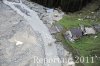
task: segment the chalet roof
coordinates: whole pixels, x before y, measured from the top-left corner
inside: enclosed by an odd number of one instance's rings
[[[71,33],[72,33],[72,37],[75,39],[76,39],[82,36],[83,34],[82,35],[82,30],[79,28],[73,28],[75,29],[70,29]]]

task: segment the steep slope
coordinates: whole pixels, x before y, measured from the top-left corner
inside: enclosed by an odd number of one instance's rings
[[[0,66],[38,66],[36,65],[40,66],[44,66],[43,63],[34,63],[34,59],[35,55],[37,57],[44,58],[45,55],[44,54],[43,42],[41,37],[40,34],[36,33],[37,32],[33,30],[24,18],[19,15],[10,8],[1,2],[0,3]]]

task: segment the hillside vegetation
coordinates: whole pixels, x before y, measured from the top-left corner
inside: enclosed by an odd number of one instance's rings
[[[79,10],[88,3],[92,1],[90,0],[30,0],[37,3],[38,3],[47,7],[49,7],[53,8],[58,7],[62,9],[63,11],[68,12],[68,11],[73,12]]]
[[[57,38],[61,38],[61,39],[65,46],[68,46],[70,51],[72,52],[74,56],[77,55],[87,57],[87,56],[89,57],[91,56],[95,58],[93,63],[87,63],[77,64],[76,66],[82,66],[82,65],[83,64],[83,66],[96,66],[100,66],[100,59],[98,58],[96,58],[95,57],[96,56],[100,57],[100,33],[99,33],[95,35],[88,35],[81,38],[77,40],[73,43],[70,42],[64,39],[63,34],[66,30],[76,27],[79,27],[80,24],[82,24],[86,26],[91,26],[93,24],[100,24],[100,7],[99,3],[100,3],[99,1],[94,2],[96,1],[93,2],[89,4],[81,10],[74,13],[69,13],[66,15],[65,15],[63,19],[59,21],[59,25],[60,24],[64,27],[64,31],[60,34],[56,35],[60,37]],[[85,18],[88,16],[90,18]],[[97,38],[94,37],[97,36]]]

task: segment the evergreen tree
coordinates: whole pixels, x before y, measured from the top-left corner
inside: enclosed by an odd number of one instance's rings
[[[37,3],[38,3],[47,7],[53,8],[57,7],[61,7],[61,8],[63,11],[68,12],[68,11],[73,12],[79,10],[89,2],[92,0],[30,0]]]

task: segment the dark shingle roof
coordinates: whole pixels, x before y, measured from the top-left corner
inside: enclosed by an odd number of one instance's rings
[[[73,28],[75,29],[70,29],[71,32],[74,39],[80,38],[83,34],[82,35],[82,30],[79,28]]]

